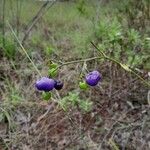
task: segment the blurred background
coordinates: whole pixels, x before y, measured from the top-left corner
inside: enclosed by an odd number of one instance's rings
[[[64,86],[62,91],[52,91],[52,98],[48,101],[43,100],[40,92],[36,90],[34,84],[41,77],[25,53],[25,51],[43,76],[47,76],[50,63],[54,62],[60,64],[66,62],[95,57],[99,57],[99,51],[95,49],[91,43],[92,40],[97,47],[109,57],[113,58],[121,63],[125,64],[149,84],[150,60],[150,0],[86,0],[52,0],[48,1],[44,0],[0,0],[0,150],[93,150],[150,150],[150,139],[150,113],[149,109],[150,103],[148,96],[149,87],[145,84],[136,76],[132,74],[127,70],[108,60],[103,59],[77,63],[61,67],[58,71],[56,78],[64,82]],[[102,74],[102,80],[100,84],[85,91],[80,89],[79,85],[81,74],[85,75],[86,73],[96,69]]]

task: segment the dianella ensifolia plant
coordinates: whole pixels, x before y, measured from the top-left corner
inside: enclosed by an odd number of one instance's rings
[[[114,55],[110,54],[110,55],[105,52],[103,48],[98,45],[98,46],[93,42],[91,42],[91,44],[97,51],[97,57],[88,58],[84,59],[66,62],[57,64],[52,62],[49,66],[49,70],[47,72],[47,76],[42,76],[42,75],[33,62],[25,49],[19,40],[11,26],[8,24],[18,43],[27,57],[29,59],[33,66],[40,76],[40,80],[39,78],[35,83],[35,88],[36,86],[37,90],[42,91],[43,98],[46,100],[50,100],[51,99],[52,91],[55,90],[59,91],[59,90],[63,89],[65,83],[64,83],[56,78],[57,75],[60,68],[71,64],[81,63],[85,63],[89,61],[98,60],[102,59],[111,61],[111,62],[116,64],[123,69],[129,73],[133,74],[141,80],[146,86],[150,87],[150,84],[146,81],[129,67],[129,66],[124,63],[121,63],[119,60],[115,59]],[[86,90],[89,88],[93,88],[91,87],[96,86],[101,82],[102,76],[99,70],[95,70],[94,68],[94,70],[84,75],[82,75],[79,84],[79,88],[80,86],[81,90]],[[106,42],[110,42],[113,45],[115,41],[120,42],[121,39],[122,41],[122,33],[119,33],[121,32],[120,27],[117,27],[117,29],[114,25],[114,29],[110,36],[109,34],[109,39],[105,38]],[[88,105],[87,106],[87,108],[90,104],[89,102],[85,104],[83,101],[79,101],[76,103],[73,97],[73,101],[70,101],[74,104],[79,105],[80,108],[85,108],[84,106]],[[110,33],[106,32],[106,35]],[[118,30],[119,29],[120,32],[117,32]],[[102,36],[105,37],[105,34]]]
[[[60,82],[62,81],[56,81],[58,80],[52,78],[56,75],[56,74],[59,68],[63,67],[62,66],[76,63],[80,63],[86,61],[90,61],[92,60],[92,58],[87,58],[89,59],[81,60],[80,60],[69,62],[64,63],[57,66],[56,64],[52,63],[49,72],[49,77],[43,77],[39,80],[36,83],[36,88],[41,91],[48,92],[52,91],[53,89],[60,90],[63,88],[63,83]],[[92,42],[90,43],[97,49],[99,57],[94,57],[93,60],[97,59],[101,59],[102,58],[111,61],[119,66],[123,69],[130,73],[134,74],[136,76],[141,80],[148,86],[150,86],[150,84],[147,82],[140,76],[137,73],[130,69],[130,67],[128,65],[121,63],[113,58],[108,56],[102,51]],[[102,77],[99,71],[95,70],[91,72],[90,72],[83,78],[83,82],[79,82],[79,87],[82,89],[87,89],[89,85],[91,87],[92,87],[97,85],[101,80]]]

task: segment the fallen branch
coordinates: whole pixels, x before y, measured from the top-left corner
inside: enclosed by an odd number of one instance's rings
[[[43,11],[47,9],[46,8],[48,5],[50,1],[46,1],[42,6],[37,13],[32,19],[29,23],[29,24],[26,31],[25,32],[24,36],[21,43],[22,43],[23,46],[25,42],[28,37],[30,32],[31,32],[32,29],[39,20],[44,14],[46,11]],[[49,6],[47,10],[52,7],[55,3],[57,1],[53,1],[50,6]]]

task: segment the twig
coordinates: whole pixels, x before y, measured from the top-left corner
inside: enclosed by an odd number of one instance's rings
[[[101,57],[93,57],[89,58],[83,59],[71,61],[63,63],[57,67],[59,68],[63,66],[77,63],[91,61],[97,59],[103,58]]]
[[[33,61],[32,60],[23,46],[15,33],[12,27],[9,23],[8,21],[8,25],[12,32],[16,40],[20,46],[23,52],[24,52],[26,56],[32,64],[34,68],[41,77],[42,77],[41,73],[40,72],[36,66],[35,65]]]
[[[95,49],[99,50],[98,51],[104,58],[108,56],[105,55],[105,53],[98,49],[98,48],[91,40],[91,44],[95,47]]]
[[[25,34],[22,40],[22,46],[25,42],[25,41],[28,37],[30,32],[34,26],[43,15],[44,13],[44,8],[45,10],[50,1],[46,1],[42,6],[37,13],[30,22],[28,26],[26,32],[25,30]],[[53,1],[48,9],[54,5],[56,1]]]
[[[118,146],[116,144],[111,137],[108,142],[108,144],[112,146],[114,149],[115,150],[119,150]]]
[[[82,59],[71,61],[65,62],[61,64],[52,71],[54,72],[60,68],[67,65],[79,63],[84,62],[92,61],[93,60],[100,59],[103,57],[92,57],[90,58]]]
[[[34,21],[35,20],[37,19],[35,18],[39,18],[38,17],[42,12],[44,8],[48,5],[49,1],[46,1],[40,8],[36,14],[29,22],[26,28],[27,30],[29,28]]]
[[[103,58],[113,62],[118,65],[123,69],[128,72],[132,73],[133,74],[140,79],[143,83],[149,87],[150,87],[150,84],[149,83],[145,81],[146,80],[142,78],[142,77],[132,70],[126,65],[121,63],[113,58],[109,57],[103,52],[92,42],[91,43],[98,51],[103,57]]]
[[[110,133],[115,125],[118,123],[118,120],[114,122],[111,126],[108,132],[104,137],[101,142],[101,143],[98,148],[98,150],[101,150],[102,146],[104,142],[107,138]]]

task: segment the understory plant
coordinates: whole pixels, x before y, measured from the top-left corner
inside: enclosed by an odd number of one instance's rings
[[[89,61],[92,61],[101,60],[105,62],[105,60],[111,61],[113,63],[117,65],[129,73],[134,75],[139,79],[147,86],[149,87],[150,85],[147,81],[140,76],[134,69],[134,68],[143,64],[143,62],[147,63],[148,56],[146,52],[146,54],[141,50],[147,51],[144,49],[149,49],[149,37],[145,34],[146,35],[141,35],[136,29],[132,28],[128,30],[123,26],[121,24],[118,20],[117,18],[108,19],[104,18],[97,22],[98,23],[94,26],[95,30],[95,42],[91,42],[91,46],[96,50],[96,57],[94,57],[66,62],[61,62],[55,63],[52,61],[47,72],[47,76],[43,76],[36,66],[19,40],[17,36],[12,28],[10,24],[9,25],[10,28],[13,34],[26,56],[30,61],[40,77],[35,84],[37,89],[43,93],[43,98],[47,100],[50,100],[52,96],[53,90],[59,90],[63,89],[63,85],[66,84],[57,79],[57,75],[62,66],[66,66],[72,64],[81,63],[85,63]],[[82,90],[86,90],[89,88],[93,88],[93,86],[97,86],[101,81],[102,76],[101,75],[101,71],[94,69],[89,72],[82,74],[81,72],[81,78],[79,82],[79,86]],[[81,5],[84,5],[83,1]],[[82,100],[82,104],[83,106],[83,102]],[[73,102],[74,104],[74,101],[70,101]]]

